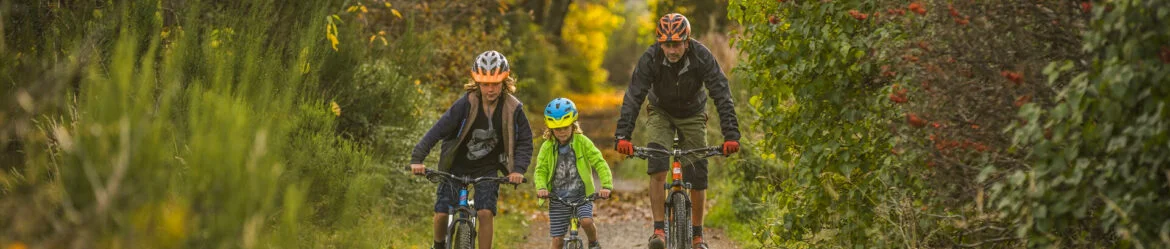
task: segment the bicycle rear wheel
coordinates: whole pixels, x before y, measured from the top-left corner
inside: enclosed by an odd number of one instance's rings
[[[474,246],[475,240],[473,234],[473,227],[470,222],[464,221],[456,221],[453,232],[451,231],[453,236],[450,245],[452,249],[475,249],[475,244]]]
[[[692,223],[689,203],[687,203],[687,196],[682,192],[673,192],[670,197],[671,209],[669,213],[670,227],[668,237],[668,248],[677,249],[691,249],[691,242],[692,232],[691,225]]]

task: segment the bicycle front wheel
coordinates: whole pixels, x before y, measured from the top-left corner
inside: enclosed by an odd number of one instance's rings
[[[689,203],[687,203],[687,196],[682,192],[673,192],[670,197],[671,208],[668,219],[671,220],[668,238],[669,242],[668,248],[677,249],[690,249],[692,245],[691,243],[692,233],[691,225],[692,223]]]
[[[475,244],[474,246],[475,240],[473,234],[474,225],[473,227],[470,222],[464,221],[457,221],[451,234],[453,235],[450,245],[452,249],[475,249]]]
[[[569,241],[565,248],[568,249],[584,249],[582,242],[579,240],[571,240],[573,241]]]

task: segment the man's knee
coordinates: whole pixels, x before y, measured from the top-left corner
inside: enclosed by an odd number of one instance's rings
[[[580,221],[582,226],[589,226],[593,225],[593,221],[592,218],[582,218]]]
[[[477,209],[477,214],[481,219],[485,217],[489,218],[494,216],[494,214],[491,210],[487,209],[479,209],[478,211]]]
[[[666,176],[667,175],[665,171],[661,172],[659,172],[657,173],[651,174],[651,180],[655,182],[656,183],[661,183],[665,182]]]

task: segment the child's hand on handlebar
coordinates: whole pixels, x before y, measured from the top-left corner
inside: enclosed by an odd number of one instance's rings
[[[412,164],[410,165],[412,173],[416,175],[423,175],[425,172],[425,165],[421,164]]]
[[[604,199],[607,198],[609,198],[611,191],[610,189],[604,189],[604,188],[600,190],[598,196]]]
[[[549,193],[548,192],[548,191],[544,189],[541,189],[537,191],[537,197],[540,198],[547,198]]]

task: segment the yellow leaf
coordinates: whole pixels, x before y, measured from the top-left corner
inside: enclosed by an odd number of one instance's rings
[[[338,118],[341,114],[341,109],[339,105],[336,102],[332,101],[330,102],[331,108],[331,110]]]
[[[338,51],[337,44],[339,44],[339,42],[336,36],[332,34],[330,34],[326,37],[330,40],[332,47],[333,50]]]
[[[384,46],[388,46],[388,43],[386,39],[384,38],[386,37],[379,37],[381,40]]]
[[[367,43],[371,43],[375,40],[376,36],[377,35],[371,35],[369,38],[369,42]]]
[[[363,5],[359,7],[361,8],[360,9],[362,13],[367,13],[368,11],[368,9]]]
[[[392,14],[401,19],[402,17],[402,16],[399,11],[398,11],[395,9],[391,9]]]
[[[392,6],[391,3],[387,2],[384,2],[384,6],[388,8],[390,8]]]
[[[420,83],[420,80],[416,79],[414,82],[415,85],[420,85],[421,81]]]
[[[15,242],[6,246],[7,249],[27,249],[28,247],[24,244],[20,242]]]
[[[352,6],[348,8],[347,8],[346,12],[351,12],[351,13],[356,11],[358,10],[358,6]]]

